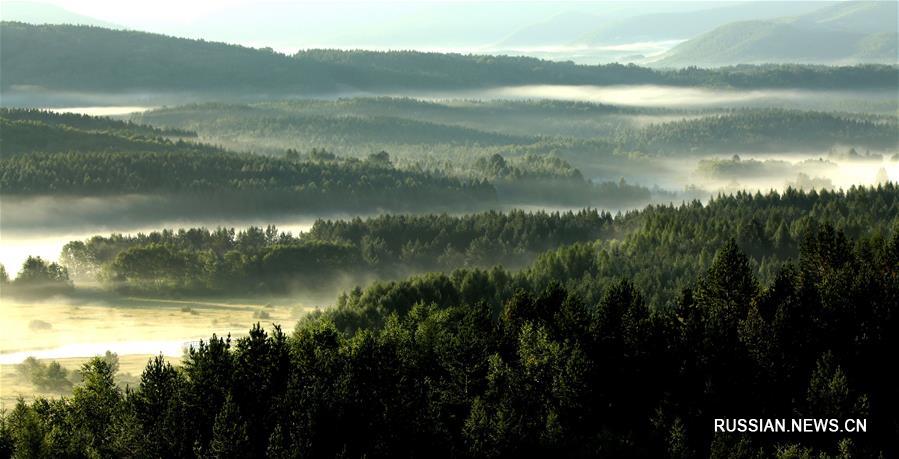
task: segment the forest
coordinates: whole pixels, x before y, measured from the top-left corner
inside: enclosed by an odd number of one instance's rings
[[[750,88],[865,88],[896,89],[895,67],[887,65],[862,65],[835,67],[801,65],[741,66],[717,69],[688,68],[676,70],[655,70],[630,64],[577,65],[572,62],[554,62],[527,57],[472,55],[410,51],[383,52],[359,50],[308,49],[289,56],[268,50],[140,32],[71,25],[35,25],[4,21],[0,26],[0,63],[4,67],[3,90],[8,91],[17,86],[36,86],[46,90],[126,92],[131,91],[193,92],[227,98],[230,93],[238,98],[257,95],[301,93],[310,94],[339,92],[341,88],[360,90],[387,89],[457,89],[529,84],[609,85],[640,84]]]
[[[23,197],[47,195],[91,196],[156,195],[175,202],[166,212],[177,216],[196,208],[208,215],[247,215],[255,209],[265,212],[377,211],[480,210],[518,205],[587,206],[633,208],[673,196],[640,184],[620,179],[636,173],[646,177],[671,175],[673,180],[684,181],[682,171],[653,171],[661,164],[653,159],[716,153],[806,150],[821,153],[820,160],[789,163],[746,161],[734,164],[702,159],[697,164],[698,177],[725,180],[759,177],[793,177],[804,173],[810,179],[792,181],[797,187],[807,183],[833,184],[821,178],[837,170],[834,161],[857,161],[883,157],[874,152],[895,149],[896,118],[839,113],[774,109],[749,109],[700,113],[626,108],[585,103],[500,101],[484,103],[425,102],[408,99],[376,98],[311,102],[285,102],[248,105],[202,104],[147,112],[127,121],[35,110],[5,109],[0,113],[0,145],[5,153],[0,160],[0,187],[5,195]],[[529,123],[544,126],[546,135],[522,135],[507,127]],[[590,138],[567,137],[578,123],[597,132]],[[231,198],[200,205],[213,192]],[[641,127],[633,120],[647,118],[661,120]],[[855,146],[846,153],[833,150],[838,145]],[[682,200],[704,194],[683,192]]]
[[[160,294],[175,292],[212,293],[222,294],[239,292],[278,293],[314,288],[329,295],[343,287],[359,284],[366,279],[395,279],[426,271],[447,270],[468,266],[486,267],[498,264],[518,268],[531,261],[536,254],[565,244],[594,240],[610,229],[611,214],[585,211],[556,213],[512,211],[508,213],[491,212],[454,217],[447,215],[386,215],[363,220],[318,220],[308,232],[295,236],[279,231],[273,226],[236,231],[232,228],[211,230],[200,228],[124,236],[94,237],[86,241],[72,241],[62,248],[61,263],[73,278],[85,280],[101,279],[112,288],[125,291]]]
[[[0,356],[0,458],[397,458],[618,457],[826,459],[899,457],[899,376],[889,368],[899,339],[899,65],[883,53],[896,49],[895,18],[883,18],[890,5],[851,0],[816,7],[808,2],[519,2],[178,2],[109,2],[0,2]],[[787,432],[718,432],[714,425],[721,420],[785,421]],[[793,431],[794,421],[811,421],[810,432]],[[700,60],[713,57],[725,66],[698,67]],[[855,420],[864,431],[845,430]]]
[[[347,318],[334,321],[343,328],[366,320],[372,310],[383,311],[375,317],[385,317],[395,309],[410,306],[391,303],[389,297],[403,302],[409,292],[453,284],[470,269],[488,269],[500,265],[517,271],[507,279],[508,285],[538,292],[554,281],[590,301],[597,301],[603,290],[620,278],[630,279],[654,308],[671,304],[684,287],[710,265],[716,251],[732,236],[749,256],[754,273],[762,281],[772,281],[781,264],[797,255],[804,235],[824,222],[855,238],[887,235],[899,217],[899,190],[893,183],[875,188],[854,188],[846,192],[788,190],[783,193],[722,195],[705,205],[695,201],[677,206],[661,205],[615,215],[595,210],[557,213],[513,211],[452,216],[444,214],[382,216],[363,219],[316,221],[309,231],[295,236],[269,227],[168,230],[130,236],[116,234],[69,242],[61,249],[60,264],[74,280],[101,280],[110,290],[148,294],[231,294],[251,291],[261,294],[300,292],[329,296],[334,292],[377,281],[366,290],[355,290],[340,298],[334,313]],[[408,275],[438,271],[446,275],[403,281]],[[432,300],[447,298],[436,292]]]
[[[430,101],[391,97],[265,102],[250,104],[193,104],[147,111],[130,116],[133,121],[162,128],[179,127],[196,131],[200,140],[233,150],[279,155],[288,149],[305,151],[327,145],[330,150],[346,156],[365,157],[374,148],[389,152],[397,165],[467,178],[484,176],[484,163],[499,154],[507,162],[528,161],[527,157],[558,158],[594,182],[617,182],[624,176],[628,182],[650,188],[659,182],[678,183],[678,198],[708,197],[718,189],[719,183],[708,184],[709,178],[742,180],[756,178],[763,174],[735,175],[708,173],[698,163],[736,154],[768,155],[791,161],[781,167],[762,168],[770,182],[762,189],[795,181],[800,172],[814,179],[837,175],[837,168],[806,160],[821,159],[844,160],[839,155],[852,149],[874,155],[899,149],[895,133],[899,128],[895,115],[775,108],[667,108],[633,107],[582,102],[535,100],[452,100]],[[626,208],[667,199],[658,192],[646,199],[577,199],[580,194],[554,181],[535,188],[531,182],[514,188],[517,195],[531,189],[535,192],[518,196],[516,204],[546,196],[545,203],[572,204]],[[707,190],[694,195],[681,192],[689,184]],[[502,183],[491,180],[503,200]],[[745,163],[736,169],[745,169],[753,163]],[[688,175],[698,169],[698,178]]]
[[[495,199],[495,190],[486,182],[468,182],[444,176],[400,170],[375,158],[370,160],[351,159],[320,162],[293,162],[285,159],[234,153],[209,154],[203,151],[188,150],[180,152],[93,152],[37,153],[0,158],[0,185],[6,194],[19,195],[54,193],[93,195],[139,193],[220,192],[233,194],[236,199],[257,200],[260,205],[283,206],[286,210],[326,205],[338,208],[356,206],[363,209],[379,206],[397,209],[422,203],[436,204],[442,202],[449,206]],[[401,204],[401,196],[416,196],[415,200]]]
[[[457,271],[448,276],[435,274],[352,293],[334,309],[309,316],[292,331],[256,326],[243,338],[213,336],[191,348],[178,368],[160,356],[150,360],[136,387],[118,388],[109,361],[96,357],[81,368],[82,381],[68,397],[21,402],[1,418],[0,449],[16,456],[184,457],[193,456],[292,457],[296,455],[396,457],[400,456],[505,457],[510,455],[720,457],[890,456],[895,453],[898,401],[895,375],[882,369],[896,345],[896,306],[899,302],[899,228],[895,186],[842,193],[723,197],[713,204],[661,209],[631,218],[645,221],[635,241],[668,258],[653,262],[662,277],[678,276],[677,258],[692,265],[667,303],[655,305],[639,276],[619,271],[609,283],[575,272],[584,265],[569,265],[570,283],[544,260],[523,271],[530,284],[505,269]],[[714,434],[713,417],[784,417],[867,418],[867,433]],[[784,254],[771,274],[760,276],[755,253],[761,243],[751,229],[732,232],[733,215],[758,224],[768,211],[765,224],[779,221],[777,234],[788,225],[802,234],[772,252]],[[391,219],[318,224],[318,235],[357,235],[370,226],[391,227]],[[695,250],[677,251],[678,241],[694,241],[714,254],[705,267],[696,262]],[[586,226],[608,226],[609,218],[584,212],[568,219]],[[671,241],[667,247],[648,242],[651,238]],[[567,221],[542,215],[543,222]]]
[[[896,132],[899,128],[895,116],[872,120],[822,112],[766,109],[768,110],[740,110],[720,115],[653,125],[637,132],[627,132],[618,142],[618,149],[648,152],[659,154],[685,152],[700,153],[754,151],[758,152],[827,150],[837,144],[856,145],[873,149],[897,148]]]
[[[480,159],[462,169],[433,161],[400,161],[396,164],[387,151],[371,152],[361,158],[342,157],[315,146],[303,153],[288,147],[275,154],[236,153],[193,140],[197,133],[176,128],[161,128],[103,118],[52,113],[34,110],[5,110],[0,113],[0,145],[5,153],[0,160],[0,187],[7,196],[55,195],[106,196],[128,194],[154,194],[200,201],[211,193],[228,194],[232,199],[215,202],[205,210],[239,215],[255,209],[292,212],[389,209],[399,211],[430,209],[460,210],[489,208],[499,203],[529,202],[562,205],[638,205],[650,201],[649,189],[620,181],[592,183],[568,163],[556,157],[527,155],[506,159],[497,153]],[[356,132],[352,136],[371,136],[344,119],[327,122],[345,132]],[[419,135],[434,140],[443,130],[433,132],[421,131]],[[277,123],[267,120],[265,131],[277,130]],[[373,125],[373,131],[391,132]],[[361,144],[362,137],[357,137],[354,143]],[[315,136],[301,135],[314,141]]]
[[[463,101],[429,102],[389,98],[328,101],[261,103],[251,105],[197,104],[155,110],[134,115],[134,121],[164,127],[187,126],[202,137],[241,151],[280,152],[287,148],[307,149],[327,145],[354,153],[363,137],[366,145],[374,145],[415,158],[428,154],[439,157],[476,155],[481,151],[514,151],[527,148],[540,153],[576,151],[596,157],[635,152],[653,155],[742,152],[825,151],[836,145],[849,145],[864,149],[888,149],[897,147],[895,133],[899,126],[894,116],[876,116],[845,113],[781,109],[682,110],[626,107],[596,104],[536,101],[497,101],[473,103]]]

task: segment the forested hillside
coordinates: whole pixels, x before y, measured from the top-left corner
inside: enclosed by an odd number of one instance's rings
[[[64,126],[83,131],[114,134],[126,137],[180,137],[187,138],[196,137],[196,133],[191,131],[172,127],[160,129],[143,124],[138,124],[128,121],[118,121],[107,117],[91,116],[75,113],[62,113],[45,110],[0,108],[0,117],[10,122],[23,121],[29,121],[37,123],[44,123],[51,126]]]
[[[895,133],[899,128],[896,117],[775,109],[747,109],[691,112],[655,109],[643,109],[584,103],[520,101],[497,101],[474,103],[462,101],[425,102],[408,99],[378,98],[329,101],[265,103],[249,105],[200,104],[149,111],[133,116],[135,121],[165,128],[181,126],[198,132],[205,140],[223,144],[233,149],[278,152],[288,148],[305,149],[322,146],[361,155],[360,145],[375,146],[410,155],[452,156],[455,161],[480,153],[501,153],[528,148],[535,154],[569,150],[569,145],[596,155],[634,151],[651,154],[683,154],[733,152],[825,151],[837,145],[873,149],[891,149],[899,146]]]
[[[499,203],[514,204],[633,206],[649,202],[650,190],[621,181],[594,184],[568,163],[554,156],[521,155],[507,159],[500,155],[478,155],[453,162],[434,161],[430,151],[395,163],[388,152],[375,150],[379,139],[394,148],[411,141],[415,148],[439,143],[477,149],[484,143],[489,150],[518,141],[516,137],[397,118],[240,118],[239,123],[250,131],[229,128],[238,137],[253,139],[281,135],[276,140],[289,146],[284,149],[263,148],[264,155],[231,152],[181,137],[196,137],[196,133],[176,127],[160,128],[102,118],[27,110],[0,111],[0,146],[5,154],[0,160],[0,187],[7,196],[65,195],[70,196],[106,196],[136,194],[166,195],[200,202],[212,192],[231,198],[204,206],[222,213],[247,213],[256,208],[266,211],[325,211],[350,210],[487,209]],[[339,138],[339,145],[365,146],[363,158],[345,158],[315,147],[302,153],[289,145],[331,144]],[[215,136],[216,142],[228,141]]]
[[[215,336],[190,349],[179,369],[159,357],[150,360],[137,387],[124,391],[115,385],[113,367],[100,357],[82,367],[82,382],[64,399],[21,402],[1,418],[0,449],[21,456],[131,456],[136,451],[162,457],[239,454],[244,457],[304,455],[494,457],[515,455],[696,457],[849,455],[890,457],[895,451],[899,405],[896,376],[882,368],[895,348],[899,291],[899,229],[896,218],[898,189],[893,185],[876,189],[856,189],[842,193],[722,197],[707,206],[662,207],[617,219],[611,225],[636,223],[639,228],[627,243],[604,242],[586,258],[565,267],[539,262],[519,276],[502,269],[458,271],[449,276],[431,275],[358,291],[341,300],[339,309],[307,317],[292,332],[256,327],[239,340]],[[763,418],[804,418],[867,419],[867,432],[725,434],[712,431],[713,418],[738,418],[747,415]],[[366,222],[320,223],[313,232],[321,238],[391,234],[392,218]],[[635,249],[645,266],[636,272],[618,271],[608,280],[591,274],[592,264],[631,255]],[[609,227],[609,218],[587,213],[563,218],[539,216],[540,225],[572,222],[575,238],[582,224]],[[651,300],[658,288],[638,273],[683,280],[663,304]],[[510,219],[496,215],[458,221],[461,234],[475,222],[496,222],[511,229],[531,218],[519,213]],[[784,263],[759,278],[754,254],[763,244]],[[697,261],[700,248],[712,259]],[[777,225],[773,241],[765,228]]]
[[[4,21],[0,27],[0,63],[4,69],[2,91],[23,90],[28,87],[64,91],[157,91],[170,92],[193,91],[199,94],[224,94],[238,90],[247,97],[276,94],[338,92],[342,90],[403,89],[456,89],[528,84],[665,84],[695,86],[826,88],[896,88],[895,68],[887,66],[843,67],[839,68],[788,66],[708,70],[692,68],[681,71],[657,71],[630,65],[611,64],[590,66],[520,57],[447,54],[406,51],[386,52],[322,50],[307,50],[291,56],[245,47],[138,32],[69,25],[33,25]]]
[[[399,170],[388,164],[356,159],[297,162],[278,158],[222,152],[215,154],[193,150],[176,152],[84,152],[18,155],[0,159],[0,187],[5,195],[34,195],[57,194],[92,196],[124,194],[146,194],[176,195],[183,193],[228,195],[231,199],[214,204],[226,209],[279,208],[283,210],[344,209],[360,210],[377,208],[408,209],[421,205],[468,206],[495,200],[495,189],[485,182],[467,182],[443,176]]]
[[[489,172],[507,168],[493,158],[500,155],[510,168],[541,168],[559,159],[588,179],[617,183],[621,177],[646,186],[661,182],[689,183],[683,167],[665,170],[666,161],[698,161],[701,156],[731,154],[809,155],[809,159],[826,158],[838,151],[894,152],[899,146],[896,116],[767,108],[717,109],[656,109],[561,101],[471,101],[463,100],[431,101],[384,97],[329,100],[268,102],[249,104],[193,104],[148,111],[132,116],[132,120],[162,128],[186,128],[197,132],[201,140],[234,150],[279,155],[289,149],[303,151],[324,147],[340,155],[365,157],[375,150],[387,150],[398,167],[427,170],[462,178],[485,177],[502,193],[510,190],[510,201],[523,204],[540,202],[567,205],[609,205],[621,208],[630,203],[644,204],[647,200],[586,198],[608,194],[587,192],[581,182],[564,179],[568,172],[560,169],[552,181],[529,182],[507,185]],[[785,166],[768,176],[777,188],[800,173],[814,177],[823,170],[810,162]]]
[[[219,150],[209,146],[183,142],[182,138],[196,137],[196,133],[176,128],[165,128],[161,129],[129,122],[116,121],[106,118],[85,116],[74,114],[62,114],[36,110],[0,109],[0,147],[5,157],[34,152],[50,153],[84,151],[114,151],[118,152],[139,151],[205,151],[210,152]]]
[[[699,35],[673,48],[652,65],[673,66],[694,65],[705,66],[778,62],[809,63],[875,62],[896,64],[899,51],[897,47],[897,3],[890,1],[847,1],[827,4],[806,14],[761,20],[736,20]]]
[[[629,279],[644,295],[651,307],[664,307],[676,301],[683,288],[710,266],[716,251],[733,238],[748,256],[754,274],[765,282],[772,281],[783,263],[799,254],[803,238],[823,225],[830,225],[855,238],[883,238],[899,221],[899,188],[890,184],[876,189],[853,189],[847,192],[804,192],[793,190],[765,195],[745,193],[720,197],[705,205],[695,202],[678,206],[653,206],[617,217],[603,228],[602,236],[593,241],[564,245],[539,255],[531,265],[513,275],[503,275],[503,281],[489,283],[495,287],[483,300],[498,306],[497,300],[521,288],[536,293],[557,282],[587,301],[597,301],[604,290],[620,278]],[[496,275],[491,271],[463,270],[444,275],[430,275],[399,282],[374,284],[367,289],[351,292],[340,300],[336,309],[327,311],[341,329],[353,329],[361,324],[365,328],[380,325],[379,321],[395,312],[404,313],[412,304],[405,300],[411,295],[421,295],[427,301],[449,306],[469,297],[466,289]]]
[[[863,148],[880,149],[894,149],[899,147],[899,140],[895,134],[899,129],[899,121],[894,117],[873,118],[821,112],[785,110],[737,110],[732,112],[705,117],[653,125],[641,130],[626,132],[617,142],[620,149],[660,153],[696,152],[701,153],[751,151],[759,152],[784,150],[803,151],[826,150],[836,145],[858,145]]]
[[[232,197],[224,202],[210,203],[205,207],[234,212],[253,209],[310,210],[327,208],[362,209],[388,208],[411,209],[421,205],[466,208],[496,201],[495,189],[486,182],[448,177],[444,174],[401,170],[394,167],[386,153],[362,160],[337,158],[332,155],[315,158],[279,158],[230,152],[204,144],[170,138],[196,135],[191,132],[173,128],[162,129],[101,118],[23,110],[5,110],[0,113],[0,144],[4,153],[0,161],[0,188],[5,196],[57,195],[78,196],[104,196],[138,194],[165,195],[200,202],[213,193]]]

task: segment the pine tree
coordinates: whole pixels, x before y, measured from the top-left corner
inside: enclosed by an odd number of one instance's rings
[[[206,457],[224,459],[239,459],[253,457],[253,452],[247,432],[247,426],[237,406],[229,395],[225,400],[220,411],[216,417],[212,431],[212,437]]]

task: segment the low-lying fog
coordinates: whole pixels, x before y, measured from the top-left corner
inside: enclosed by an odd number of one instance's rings
[[[893,152],[879,152],[881,158],[856,160],[844,160],[822,155],[786,152],[782,153],[751,153],[711,155],[689,158],[653,159],[653,170],[625,178],[630,182],[673,192],[682,191],[688,186],[701,188],[706,196],[741,190],[759,191],[782,190],[789,186],[796,188],[810,188],[847,189],[854,185],[875,185],[886,180],[899,181],[899,161],[892,161]],[[702,167],[717,160],[731,167],[730,172],[717,174]],[[606,181],[615,177],[594,177],[594,181]],[[801,179],[800,173],[812,181]]]
[[[146,106],[91,106],[89,107],[58,107],[60,108],[47,107],[46,110],[58,113],[71,113],[92,116],[106,117],[127,115],[146,111],[155,108]]]
[[[555,61],[571,61],[577,64],[590,65],[600,63],[633,63],[639,65],[648,64],[675,46],[687,40],[679,39],[673,40],[647,41],[608,45],[567,45],[545,46],[504,46],[500,45],[481,49],[460,49],[448,50],[452,52],[501,55],[520,55]]]
[[[225,101],[245,103],[268,100],[299,99],[332,99],[360,96],[386,96],[409,97],[427,100],[471,99],[476,100],[521,99],[555,99],[640,107],[697,108],[773,107],[833,111],[863,112],[895,115],[899,107],[899,100],[891,90],[857,90],[853,91],[833,90],[761,89],[719,88],[651,85],[522,85],[466,90],[350,91],[321,94],[256,94],[146,93],[100,94],[84,93],[66,93],[60,96],[51,90],[38,93],[4,93],[2,106],[57,107],[53,110],[68,110],[88,114],[120,115],[144,110],[150,107],[208,101]]]
[[[459,99],[495,100],[500,99],[553,99],[639,107],[700,108],[770,107],[821,110],[858,111],[895,114],[899,104],[894,92],[888,90],[846,91],[780,89],[728,89],[651,85],[627,85],[607,86],[583,85],[522,85],[466,91],[425,92],[419,91],[398,92],[387,95],[404,96],[432,100]]]
[[[243,230],[251,226],[262,227],[273,224],[281,231],[296,235],[309,230],[317,219],[342,219],[376,217],[380,212],[365,214],[332,213],[309,215],[261,215],[250,217],[218,217],[196,218],[199,209],[176,208],[176,215],[162,213],[165,207],[174,207],[170,201],[156,196],[135,195],[114,197],[39,197],[17,198],[4,197],[0,206],[0,261],[12,278],[28,256],[39,256],[48,261],[57,261],[64,245],[70,241],[86,240],[96,235],[148,233],[165,229],[176,230],[203,227],[212,229],[220,227]],[[577,208],[535,206],[514,206],[529,211],[569,211]],[[610,212],[630,210],[629,208],[604,208]],[[500,207],[496,210],[508,210],[512,207]]]
[[[242,230],[252,226],[264,227],[268,225],[275,225],[283,232],[296,234],[310,230],[317,216],[288,216],[265,218],[194,219],[185,214],[181,218],[171,217],[162,219],[144,214],[147,218],[140,218],[146,202],[157,202],[158,198],[147,196],[130,196],[110,198],[61,198],[39,197],[22,199],[4,198],[0,210],[0,262],[13,277],[28,256],[40,256],[46,260],[57,261],[62,248],[68,242],[88,239],[97,235],[107,236],[112,233],[130,234],[145,233],[167,229],[175,230],[202,227],[210,228],[225,227]],[[321,216],[325,218],[350,218],[343,214]]]
[[[4,318],[4,336],[0,338],[0,365],[16,364],[29,356],[48,359],[80,358],[112,351],[124,356],[161,354],[178,357],[185,346],[212,333],[241,335],[263,316],[265,323],[282,323],[287,327],[311,306],[298,303],[300,298],[251,300],[255,304],[165,300],[100,297],[76,300],[53,298],[31,303],[0,297]],[[113,198],[55,198],[4,199],[0,211],[0,259],[13,277],[27,256],[34,255],[56,261],[65,243],[115,232],[130,234],[164,229],[266,226],[270,223],[295,234],[308,230],[317,216],[241,219],[163,219],[147,213],[144,220],[133,210],[145,207],[157,198],[132,196]],[[629,182],[657,187],[654,202],[678,202],[691,199],[704,199],[720,192],[743,190],[783,190],[786,186],[847,188],[853,185],[870,185],[886,180],[899,180],[899,163],[884,155],[882,159],[844,160],[799,153],[751,154],[727,155],[653,161],[653,169],[640,176],[625,177]],[[717,160],[737,169],[736,176],[714,177],[700,170],[703,161]],[[761,176],[741,173],[739,168],[745,166],[759,167],[759,163],[770,166],[774,171]],[[525,210],[565,210],[532,206]],[[349,218],[349,215],[327,215],[323,218]]]
[[[0,209],[0,261],[12,276],[16,273],[24,260],[30,255],[56,261],[63,246],[70,241],[85,240],[96,235],[147,233],[165,228],[173,229],[231,227],[242,229],[252,226],[276,225],[280,230],[296,234],[307,231],[317,218],[334,219],[373,216],[378,213],[363,215],[339,213],[311,215],[257,215],[250,217],[198,216],[198,209],[180,208],[164,198],[152,196],[120,196],[116,197],[74,197],[64,198],[42,197],[18,198],[4,197]],[[635,183],[660,190],[653,202],[679,202],[684,199],[703,198],[722,192],[731,192],[741,189],[766,191],[783,189],[788,186],[808,188],[847,188],[853,185],[870,185],[887,180],[899,181],[899,162],[891,160],[893,152],[874,152],[882,157],[874,159],[846,160],[805,153],[785,152],[760,154],[750,153],[737,155],[739,161],[734,164],[734,155],[716,155],[688,158],[655,159],[644,169],[624,177],[629,183]],[[724,162],[722,171],[702,169],[714,160]],[[527,206],[527,210],[563,211],[568,209],[555,207]],[[594,177],[596,181],[617,180],[621,177]],[[602,208],[612,212],[629,209],[615,208]],[[684,194],[688,186],[692,191]]]

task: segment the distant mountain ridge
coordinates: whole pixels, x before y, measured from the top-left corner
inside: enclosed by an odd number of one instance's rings
[[[385,52],[368,51],[308,50],[289,56],[268,50],[133,31],[113,30],[89,26],[43,25],[3,22],[0,26],[0,66],[4,70],[0,88],[5,99],[12,93],[59,91],[70,93],[102,93],[105,97],[117,93],[215,93],[219,96],[262,98],[273,96],[388,90],[392,91],[480,89],[501,86],[545,84],[552,85],[635,85],[642,84],[700,86],[825,88],[896,88],[895,68],[883,66],[827,68],[786,66],[708,70],[659,71],[632,65],[578,65],[526,57],[432,53],[409,51]]]
[[[743,21],[730,23],[676,46],[652,64],[656,66],[679,67],[687,65],[716,66],[768,63],[815,63],[828,64],[879,63],[896,64],[899,51],[897,31],[897,1],[847,1],[803,15],[762,21]]]
[[[831,3],[826,1],[766,1],[762,2],[724,2],[720,5],[697,11],[686,11],[646,14],[608,22],[597,26],[593,30],[578,37],[577,42],[590,45],[596,45],[648,41],[690,39],[727,23],[740,20],[754,20],[771,19],[786,15],[804,14],[825,7]]]

